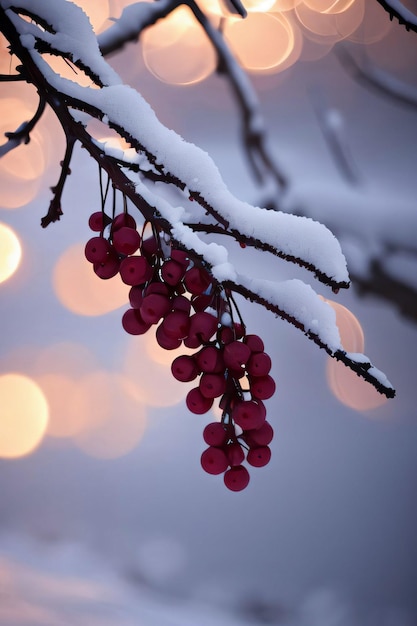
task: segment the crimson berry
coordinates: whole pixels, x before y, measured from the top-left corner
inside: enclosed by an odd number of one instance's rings
[[[220,343],[224,344],[228,344],[234,341],[235,337],[233,329],[227,326],[223,326],[219,329],[218,334],[218,339]]]
[[[143,320],[151,324],[156,324],[163,316],[167,314],[171,307],[171,303],[168,297],[156,293],[146,294],[143,300],[140,309]]]
[[[177,285],[181,280],[184,274],[185,270],[183,265],[172,259],[167,259],[169,260],[165,261],[161,269],[161,277],[164,282],[171,286]]]
[[[177,310],[186,312],[188,316],[191,310],[191,304],[189,300],[189,299],[182,295],[177,295],[173,298],[172,303],[172,310],[175,311]]]
[[[246,368],[249,375],[254,376],[260,377],[265,376],[270,373],[271,365],[271,359],[267,353],[263,352],[258,352],[256,353],[252,353],[247,363]]]
[[[246,335],[243,340],[246,345],[250,348],[251,352],[263,352],[264,350],[264,344],[262,340],[259,336],[254,334],[249,334],[251,335]]]
[[[211,284],[211,278],[209,274],[204,270],[197,267],[193,267],[186,271],[184,278],[184,282],[186,287],[189,292],[195,295],[199,295],[204,293]]]
[[[182,382],[187,382],[191,381],[195,379],[199,373],[199,370],[194,359],[191,355],[182,355],[175,358],[171,366],[171,371],[174,377],[178,380]]]
[[[169,336],[174,337],[180,339],[184,339],[188,335],[190,323],[190,319],[187,313],[183,311],[172,311],[166,315],[162,323],[163,328],[165,333]]]
[[[151,278],[152,274],[152,268],[145,257],[141,256],[132,256],[122,259],[120,266],[120,275],[124,283],[128,285],[136,285],[143,284]]]
[[[199,367],[202,372],[211,373],[217,373],[224,372],[225,368],[224,362],[221,350],[220,350],[214,346],[204,346],[198,353],[195,358],[197,363]]]
[[[197,386],[189,391],[186,397],[186,404],[189,410],[193,413],[198,414],[202,414],[207,412],[212,407],[213,403],[213,399],[204,397]]]
[[[201,465],[204,470],[208,473],[214,475],[220,474],[224,472],[227,468],[229,464],[225,452],[220,448],[211,446],[202,452],[201,459]]]
[[[247,455],[247,462],[251,465],[255,467],[262,467],[268,464],[271,458],[271,449],[267,446],[263,446],[259,447],[251,448],[250,449]]]
[[[209,398],[213,398],[218,397],[224,394],[226,390],[226,380],[224,375],[218,374],[214,374],[206,373],[201,376],[199,386],[201,392],[205,397]]]
[[[149,329],[151,325],[144,322],[142,318],[138,309],[131,308],[127,310],[124,314],[122,318],[122,325],[126,332],[133,335],[138,335],[145,334]]]
[[[94,272],[102,279],[109,279],[115,276],[119,271],[120,265],[120,261],[118,256],[114,252],[110,252],[104,261],[95,263],[93,265]]]
[[[225,444],[228,438],[228,435],[226,430],[221,422],[211,422],[204,428],[203,435],[204,440],[208,445],[221,447]]]
[[[276,389],[276,385],[274,379],[269,375],[264,376],[251,378],[250,383],[251,393],[253,397],[257,399],[264,400],[271,398],[274,394]]]
[[[90,239],[87,242],[84,250],[85,256],[89,262],[94,263],[103,263],[106,261],[107,257],[111,250],[111,246],[109,242],[103,237],[98,236]]]
[[[182,344],[182,340],[176,337],[170,336],[166,334],[164,330],[163,323],[161,323],[158,327],[155,334],[157,342],[161,347],[167,350],[171,350],[176,349]]]
[[[143,288],[140,286],[136,286],[136,285],[131,287],[129,291],[129,301],[132,308],[136,309],[140,309],[141,306],[143,301],[144,296],[143,295]]]
[[[218,325],[217,318],[211,314],[205,311],[201,311],[194,314],[190,317],[190,321],[189,336],[198,337],[201,343],[207,343],[215,333]]]
[[[249,400],[245,401],[242,401],[235,405],[232,412],[233,420],[244,430],[255,429],[261,427],[265,420],[265,413],[261,405],[253,400]]]
[[[127,226],[123,226],[116,230],[113,235],[113,245],[117,252],[124,255],[130,255],[136,252],[140,246],[141,238],[138,232],[133,228]]]
[[[172,249],[171,252],[171,258],[178,263],[185,267],[187,267],[189,263],[189,259],[188,254],[186,251],[176,249]]]
[[[146,286],[145,293],[146,296],[152,294],[159,294],[167,296],[169,296],[169,290],[166,284],[163,283],[158,281],[152,281]]]
[[[240,370],[247,362],[251,355],[251,352],[248,346],[244,343],[240,341],[233,341],[227,344],[224,348],[223,355],[225,365],[233,370]]]
[[[123,227],[128,227],[136,230],[136,222],[134,218],[129,214],[127,212],[123,212],[114,218],[112,224],[112,231],[114,232]]]
[[[230,466],[236,466],[240,465],[244,461],[245,455],[244,451],[241,446],[238,442],[234,441],[226,446],[226,455]]]
[[[229,468],[225,473],[224,476],[224,483],[227,488],[233,491],[240,491],[246,488],[250,480],[250,476],[248,471],[243,465],[240,465]]]
[[[159,242],[157,238],[152,235],[152,236],[142,240],[141,247],[141,253],[147,257],[151,257],[157,253],[159,249]]]
[[[273,429],[270,423],[266,419],[261,427],[257,429],[248,430],[243,433],[244,438],[247,443],[250,447],[262,446],[266,446],[272,441],[274,433]]]
[[[96,232],[102,232],[107,225],[112,221],[103,211],[98,211],[93,213],[92,213],[90,217],[88,222],[90,229]]]
[[[210,305],[213,299],[212,295],[203,294],[192,298],[192,305],[195,311],[205,311]]]

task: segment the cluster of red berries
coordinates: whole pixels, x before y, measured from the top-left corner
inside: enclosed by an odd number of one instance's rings
[[[111,219],[103,210],[92,214],[89,221],[90,228],[100,234],[91,238],[85,246],[85,255],[100,278],[107,279],[119,273],[122,281],[130,287],[129,295],[130,307],[123,315],[122,322],[124,329],[133,336],[143,334],[156,324],[156,341],[166,350],[178,349],[181,345],[198,350],[194,355],[181,355],[174,359],[170,370],[177,380],[187,383],[198,378],[198,385],[189,391],[186,398],[187,407],[192,413],[203,414],[210,410],[215,398],[220,398],[219,405],[222,410],[222,421],[208,424],[202,434],[209,447],[201,454],[201,466],[210,474],[224,474],[224,483],[231,490],[240,491],[249,484],[249,473],[243,462],[255,467],[265,466],[270,460],[271,452],[268,446],[273,436],[273,429],[266,419],[266,410],[263,402],[275,393],[275,382],[270,375],[271,359],[265,351],[262,339],[256,335],[246,335],[244,325],[233,321],[230,297],[221,284],[216,283],[204,267],[193,262],[186,251],[172,247],[154,228],[151,236],[146,238],[138,232],[134,218],[127,211]]]

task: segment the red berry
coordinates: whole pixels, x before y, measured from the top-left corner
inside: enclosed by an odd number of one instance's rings
[[[174,377],[178,380],[182,382],[187,382],[191,381],[195,379],[199,373],[199,370],[193,357],[189,355],[181,355],[174,359],[171,366],[171,371]]]
[[[186,271],[184,278],[184,282],[187,289],[190,293],[197,295],[203,294],[207,289],[211,283],[211,278],[209,274],[204,270],[197,267],[193,267]]]
[[[152,293],[143,297],[143,301],[140,307],[141,314],[144,321],[151,324],[156,324],[163,316],[167,314],[171,307],[171,303],[168,297],[156,293]]]
[[[136,252],[140,246],[141,238],[138,232],[133,228],[127,226],[123,226],[116,230],[113,235],[113,245],[117,252],[124,255],[130,255]]]
[[[141,306],[143,301],[144,296],[143,295],[143,288],[140,286],[132,286],[130,290],[129,291],[129,301],[132,308],[136,309],[140,309]]]
[[[236,339],[242,339],[245,335],[245,327],[240,323],[234,323],[234,330]]]
[[[201,459],[201,465],[204,470],[208,473],[214,475],[220,474],[224,472],[227,468],[229,464],[225,452],[220,448],[211,446],[202,452]]]
[[[177,285],[181,280],[184,274],[185,269],[183,265],[172,259],[167,259],[169,260],[165,261],[161,269],[161,277],[164,282],[171,286]]]
[[[218,397],[224,394],[226,390],[226,380],[223,374],[214,374],[206,373],[201,376],[199,386],[202,395],[208,398],[213,398]]]
[[[248,346],[244,343],[240,341],[234,341],[229,343],[224,347],[223,356],[225,364],[227,367],[237,371],[243,368],[246,364],[251,355],[251,352]]]
[[[172,303],[172,310],[175,311],[177,310],[186,312],[188,316],[189,315],[191,308],[191,304],[187,297],[180,295],[178,295],[173,298]]]
[[[90,217],[88,222],[90,229],[96,232],[102,232],[107,225],[112,221],[103,211],[98,211],[93,213],[92,213]]]
[[[165,333],[169,336],[174,337],[179,339],[183,339],[188,336],[189,329],[190,323],[190,319],[187,313],[183,311],[172,311],[166,315],[162,323],[163,328]]]
[[[156,294],[160,294],[165,296],[169,296],[169,290],[166,284],[163,283],[158,281],[151,281],[146,287],[144,295]]]
[[[225,448],[227,458],[230,466],[236,466],[240,465],[244,461],[245,455],[244,451],[241,446],[238,442],[233,442],[229,444]]]
[[[265,420],[265,413],[262,406],[253,400],[240,401],[233,409],[232,414],[233,420],[244,430],[260,428]]]
[[[250,348],[251,352],[263,352],[264,350],[264,344],[262,340],[258,335],[252,334],[250,335],[246,335],[243,340],[246,345]]]
[[[221,447],[225,444],[228,438],[228,435],[226,430],[221,422],[212,422],[207,425],[204,429],[203,434],[204,441],[211,446],[217,446]]]
[[[221,350],[220,350],[214,346],[204,346],[198,353],[195,358],[197,363],[199,367],[202,372],[211,373],[217,373],[224,372],[225,368],[224,362]]]
[[[242,465],[238,465],[230,468],[225,472],[224,476],[224,480],[225,486],[229,489],[233,491],[240,491],[246,488],[249,483],[250,479],[249,473],[247,469]]]
[[[257,399],[264,400],[271,398],[274,394],[276,389],[276,385],[274,379],[269,375],[264,376],[251,378],[250,383],[250,387],[252,396]]]
[[[269,372],[271,368],[271,360],[268,354],[264,352],[258,352],[256,353],[252,353],[247,363],[246,368],[249,375],[259,377],[266,376]]]
[[[122,259],[120,266],[120,274],[123,282],[128,285],[138,285],[143,284],[151,278],[152,274],[152,268],[145,257],[141,256],[132,256]]]
[[[204,311],[193,314],[190,318],[189,336],[198,337],[201,343],[207,343],[215,333],[217,330],[218,323],[216,317],[209,313]]]
[[[209,307],[212,302],[213,298],[212,295],[207,295],[203,294],[203,295],[196,296],[192,298],[192,305],[195,311],[199,312],[200,311],[204,311]]]
[[[250,449],[247,455],[247,462],[251,465],[255,467],[262,467],[268,464],[271,458],[271,449],[267,446],[263,446],[259,447],[251,448]]]
[[[189,336],[185,338],[184,339],[184,345],[189,348],[193,349],[197,348],[201,346],[201,340],[197,337],[193,337]]]
[[[172,249],[171,252],[171,258],[175,261],[179,263],[183,266],[187,267],[189,263],[189,259],[188,254],[186,251],[176,249]]]
[[[265,446],[269,444],[272,441],[274,433],[273,429],[270,423],[266,419],[260,428],[246,431],[243,434],[245,440],[250,447]]]
[[[201,393],[200,389],[197,387],[190,390],[187,395],[186,400],[186,404],[189,410],[193,413],[198,414],[202,414],[207,412],[212,406],[213,402],[213,398],[205,398]]]
[[[106,260],[111,250],[111,246],[109,242],[103,237],[98,236],[92,238],[86,243],[84,251],[85,252],[85,256],[89,262],[94,263],[104,263]]]
[[[183,340],[167,335],[164,330],[163,323],[161,323],[158,327],[155,334],[157,342],[161,347],[167,350],[177,349],[181,344]]]
[[[118,256],[114,252],[110,252],[104,262],[99,263],[94,263],[93,266],[94,272],[102,279],[109,279],[115,276],[119,271],[120,265],[120,261]]]
[[[115,217],[112,223],[112,231],[114,232],[123,227],[128,227],[136,230],[136,222],[134,218],[129,214],[127,212],[123,212]]]
[[[228,344],[234,341],[235,337],[233,329],[229,327],[225,326],[226,327],[221,327],[218,332],[218,339],[220,343],[224,344]]]
[[[124,314],[122,318],[122,325],[126,332],[133,335],[138,335],[145,334],[149,329],[151,325],[144,322],[140,314],[139,310],[135,309],[128,309]]]
[[[152,235],[152,236],[142,240],[141,249],[141,253],[147,257],[151,257],[157,253],[159,249],[159,240]]]

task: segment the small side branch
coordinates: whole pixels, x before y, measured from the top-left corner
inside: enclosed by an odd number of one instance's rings
[[[0,147],[0,158],[21,144],[28,144],[30,141],[30,134],[44,112],[46,105],[46,101],[44,97],[40,96],[37,110],[31,120],[23,123],[16,131],[4,133],[8,140],[8,141]]]
[[[67,142],[65,154],[63,161],[61,163],[61,173],[57,184],[55,187],[51,187],[51,190],[54,194],[47,213],[41,220],[41,225],[44,229],[51,223],[59,220],[63,213],[61,205],[61,199],[65,183],[68,177],[71,173],[70,164],[76,139],[71,136],[67,137]]]

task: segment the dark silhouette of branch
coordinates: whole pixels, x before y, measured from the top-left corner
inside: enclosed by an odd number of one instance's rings
[[[409,10],[404,4],[401,0],[377,0],[379,3],[390,15],[391,20],[396,17],[400,25],[404,25],[407,30],[411,30],[417,33],[417,14]]]

